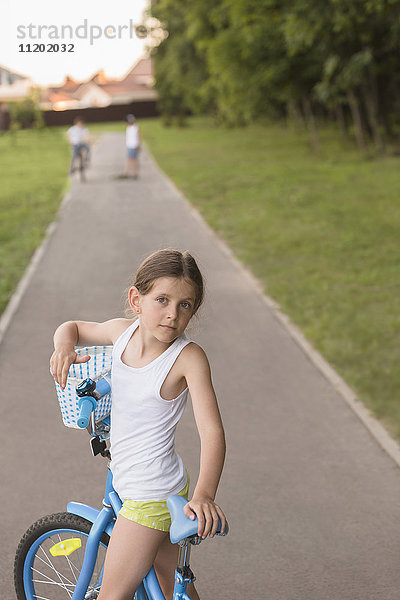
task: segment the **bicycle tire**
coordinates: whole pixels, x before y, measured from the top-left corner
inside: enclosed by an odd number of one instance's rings
[[[82,148],[79,152],[79,164],[80,180],[81,182],[85,182],[86,180],[85,167],[86,169],[85,161],[84,152]]]
[[[17,548],[14,564],[14,581],[17,600],[35,600],[40,597],[52,600],[63,600],[71,597],[81,568],[87,538],[92,526],[91,522],[79,516],[64,512],[50,515],[42,518],[37,521],[26,531]],[[103,567],[106,551],[109,541],[109,534],[103,533],[100,543],[98,556],[91,580],[88,587],[88,598],[96,598],[100,587]],[[71,551],[68,556],[50,556],[50,548],[72,537],[81,542],[81,547]]]

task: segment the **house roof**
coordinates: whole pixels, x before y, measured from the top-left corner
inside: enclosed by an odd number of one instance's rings
[[[73,94],[82,84],[83,83],[79,82],[76,81],[68,75],[67,75],[65,79],[63,84],[60,86],[51,86],[47,88],[48,92],[50,93],[57,92],[61,92],[61,91],[66,93]]]
[[[153,60],[148,58],[139,60],[126,75],[124,79],[122,79],[121,84],[127,85],[131,85],[134,83],[146,86],[148,88],[152,88],[154,83],[153,70]]]
[[[139,76],[146,75],[153,76],[153,60],[150,58],[143,58],[138,61],[128,73],[126,77],[130,75],[141,75]]]
[[[15,71],[3,66],[3,65],[0,64],[0,70],[3,71],[4,71],[17,77],[20,79],[29,79],[31,78],[27,76]]]
[[[122,92],[127,92],[127,93],[146,89],[146,86],[143,85],[134,81],[129,81],[123,80],[125,81],[98,86],[102,89],[106,91],[111,95],[118,94]]]
[[[73,92],[80,87],[81,83],[76,81],[68,75],[67,75],[65,79],[64,84],[60,87],[63,89],[72,93]]]
[[[105,74],[104,70],[101,70],[93,76],[90,80],[90,81],[95,83],[100,86],[106,85],[110,82],[115,81],[119,81],[108,78]]]
[[[48,94],[48,98],[51,102],[70,101],[76,100],[72,95],[61,91],[62,92],[53,92]]]
[[[156,93],[153,87],[153,63],[152,59],[145,58],[139,60],[121,80],[108,78],[105,74],[104,70],[100,70],[88,80],[84,82],[78,82],[67,76],[62,86],[48,88],[47,92],[44,96],[43,101],[48,101],[52,102],[51,96],[55,94],[65,94],[71,100],[75,99],[79,100],[82,95],[82,91],[91,86],[95,86],[110,96],[110,103],[123,103],[128,102],[134,99],[156,99]]]

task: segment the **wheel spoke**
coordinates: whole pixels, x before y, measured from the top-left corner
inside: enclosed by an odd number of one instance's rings
[[[46,581],[34,580],[35,579],[31,580],[35,583],[38,583],[48,585],[54,585],[62,588],[63,589],[64,589],[64,585],[60,585],[60,583],[55,581]],[[71,587],[75,587],[73,583],[71,586]],[[46,577],[45,575],[41,574],[42,575],[45,577]],[[66,586],[69,584],[65,584]]]
[[[68,587],[72,587],[72,593],[75,588],[75,584],[65,584],[65,583],[52,580],[46,575],[37,570],[32,568],[32,570],[36,572],[39,575],[49,580],[47,581],[41,581],[32,579],[32,582],[35,582],[40,583],[46,585],[54,585],[64,590],[69,596],[69,597],[73,597]]]
[[[73,570],[71,561],[67,555],[65,555],[65,557],[68,563],[72,575],[75,580],[75,583],[77,583],[77,578]],[[61,537],[58,533],[58,537],[60,541],[61,543],[62,541]]]
[[[74,585],[74,583],[67,578],[64,574],[60,572],[52,565],[50,565],[40,557],[38,555],[36,558],[41,561],[52,571],[57,575],[60,580],[61,585]],[[35,571],[41,574],[38,570],[33,567],[32,566],[32,571]],[[63,578],[66,582],[67,583],[63,582],[61,578]],[[47,577],[46,575],[43,576]],[[51,579],[50,577],[47,578]]]
[[[62,584],[61,575],[68,581],[68,579],[63,575],[59,573],[59,572],[53,564],[50,558],[44,549],[42,545],[41,544],[40,548],[45,556],[48,562],[48,566],[50,566],[55,573],[56,573],[59,578]],[[39,559],[42,558],[37,555],[36,555]],[[50,539],[52,539],[51,536]]]

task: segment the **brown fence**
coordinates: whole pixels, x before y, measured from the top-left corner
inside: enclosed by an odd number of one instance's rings
[[[134,114],[139,119],[158,116],[156,101],[143,101],[120,105],[111,105],[106,107],[98,108],[93,107],[82,109],[75,109],[64,111],[44,111],[44,121],[47,126],[55,126],[72,124],[74,119],[78,116],[82,117],[86,123],[90,123],[125,120],[126,115],[130,113]]]
[[[92,123],[112,121],[124,121],[127,114],[132,113],[139,119],[158,116],[157,106],[157,102],[153,100],[149,101],[133,102],[129,104],[117,105],[112,105],[105,107],[98,108],[93,107],[82,109],[76,109],[61,111],[43,111],[44,122],[46,126],[56,126],[71,125],[77,116],[82,117],[86,123]],[[0,110],[0,131],[8,130],[10,122],[8,111]]]

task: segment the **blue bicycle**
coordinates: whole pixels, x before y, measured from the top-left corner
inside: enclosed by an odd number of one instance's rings
[[[103,506],[101,511],[88,505],[75,502],[68,503],[66,512],[57,513],[39,519],[26,532],[18,545],[14,566],[15,589],[18,600],[93,600],[97,598],[101,587],[106,552],[112,530],[122,503],[112,484],[112,472],[108,469]],[[172,519],[170,534],[171,542],[179,544],[178,564],[175,573],[174,600],[191,600],[186,593],[187,585],[196,580],[189,564],[191,547],[203,541],[197,536],[198,526],[197,519],[193,521],[186,517],[182,510],[188,500],[178,495],[168,497],[167,503]],[[79,400],[79,416],[77,423],[80,428],[87,428],[92,437],[91,442],[92,453],[110,459],[107,443],[110,429],[109,415],[96,422],[95,415],[98,400],[110,394],[110,384],[106,377],[96,382],[89,378],[83,381],[76,389]],[[153,566],[135,593],[135,600],[165,600]],[[219,529],[217,534],[225,535],[229,532],[226,524],[225,533],[221,534]]]

